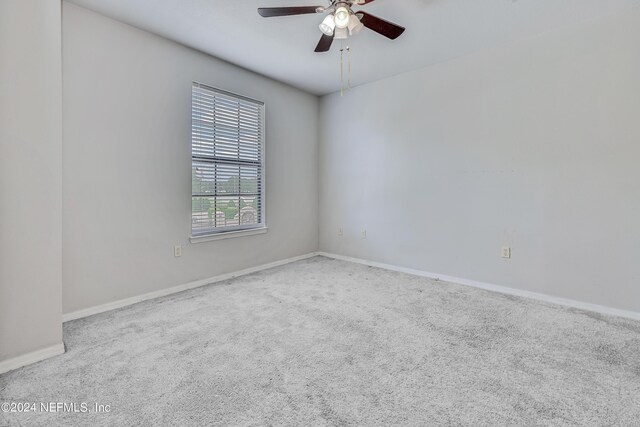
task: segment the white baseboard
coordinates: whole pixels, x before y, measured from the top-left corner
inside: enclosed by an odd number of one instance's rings
[[[294,262],[317,256],[317,252],[313,252],[307,254],[281,260],[235,272],[220,275],[152,292],[96,306],[67,313],[62,316],[63,322],[69,321],[97,314],[127,306],[144,301],[192,289],[214,283],[245,275],[283,265]]]
[[[10,359],[4,361],[0,361],[0,374],[8,372],[49,358],[55,356],[65,353],[65,348],[63,343],[52,346],[29,353]]]
[[[357,258],[324,252],[313,252],[307,254],[286,259],[243,270],[196,281],[149,293],[63,314],[63,322],[69,321],[97,314],[152,299],[226,280],[320,255],[327,257],[400,272],[482,289],[517,296],[538,300],[550,303],[599,313],[607,315],[617,316],[636,320],[640,320],[640,312],[625,310],[569,299],[523,290],[462,278],[434,273]],[[0,373],[3,372],[1,368],[6,362],[0,362]]]
[[[335,254],[323,252],[316,253],[321,256],[365,265],[409,274],[477,288],[500,293],[523,297],[569,307],[595,312],[607,315],[616,316],[637,320],[640,320],[640,312],[625,310],[569,299],[523,290],[467,279],[427,272],[419,270],[391,265],[373,261]]]

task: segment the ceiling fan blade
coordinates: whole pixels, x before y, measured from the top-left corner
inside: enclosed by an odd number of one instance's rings
[[[323,34],[315,49],[315,52],[325,52],[329,51],[333,41],[334,36],[329,36],[325,34]]]
[[[376,32],[393,40],[400,36],[405,30],[405,28],[398,25],[362,11],[358,11],[356,14],[364,26]]]
[[[364,5],[372,2],[375,0],[356,0],[355,4],[360,5]]]
[[[320,6],[301,6],[299,7],[276,7],[258,8],[258,13],[263,17],[271,17],[286,16],[306,14],[314,14],[325,9]]]

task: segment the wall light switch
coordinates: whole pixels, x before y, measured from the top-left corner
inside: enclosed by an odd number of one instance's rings
[[[341,226],[339,229],[338,227],[337,235],[339,236],[343,236],[343,229]]]
[[[363,229],[361,233],[361,235],[362,239],[366,239],[367,237],[367,233],[366,229]]]
[[[174,256],[177,257],[181,257],[182,255],[182,246],[178,245],[176,246],[174,246]]]
[[[512,248],[504,246],[506,247],[502,247],[501,252],[501,254],[502,258],[506,258],[507,259],[511,258],[511,249]]]

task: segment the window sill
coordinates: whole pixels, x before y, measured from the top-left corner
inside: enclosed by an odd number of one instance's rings
[[[251,229],[225,232],[214,234],[199,236],[190,236],[190,243],[197,243],[221,240],[232,238],[263,234],[268,231],[268,227],[266,227]]]

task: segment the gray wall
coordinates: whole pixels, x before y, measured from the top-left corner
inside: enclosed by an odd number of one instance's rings
[[[61,312],[61,157],[62,139],[61,128],[61,50],[60,2],[48,0],[1,0],[0,5],[0,361],[62,343]]]
[[[640,311],[640,48],[640,12],[635,8],[627,13],[568,27],[523,42],[483,52],[359,87],[342,98],[336,93],[321,100],[320,141],[320,250],[619,308]],[[502,245],[512,246],[513,257],[510,261],[499,258]],[[344,227],[344,237],[337,236],[337,228]],[[366,227],[368,234],[363,240],[359,233]]]
[[[318,98],[148,33],[109,19],[74,5],[64,3],[63,14],[64,123],[63,204],[63,309],[65,313],[314,251],[318,248],[317,189],[317,132]],[[191,81],[196,81],[261,100],[266,102],[266,201],[268,234],[195,244],[189,244],[191,201],[190,130]],[[173,246],[183,244],[183,257],[174,259]]]

